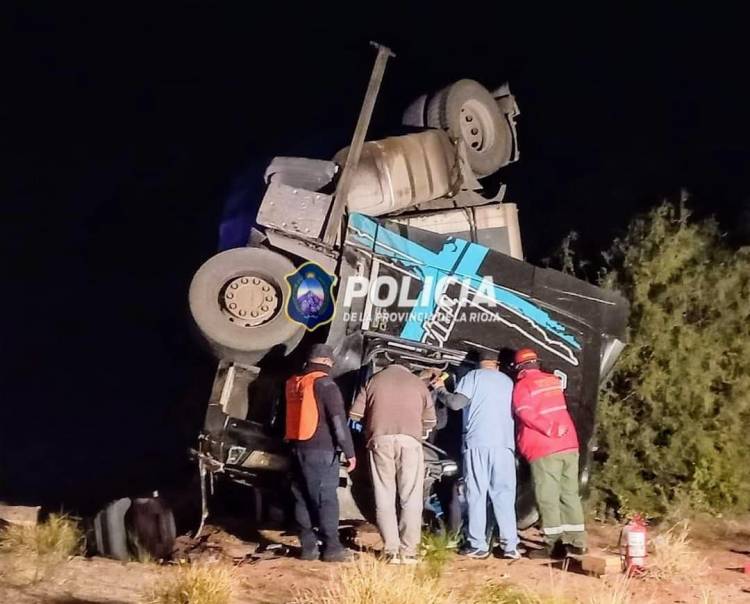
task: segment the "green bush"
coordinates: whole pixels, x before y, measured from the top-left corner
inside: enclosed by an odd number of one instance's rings
[[[460,535],[446,532],[423,532],[420,544],[420,554],[422,559],[424,572],[429,576],[433,578],[440,577],[445,566],[449,562],[455,557],[456,550]]]
[[[677,505],[712,511],[750,508],[750,248],[730,249],[713,220],[693,221],[684,205],[665,203],[632,222],[624,238],[616,241],[605,257],[609,265],[601,284],[621,290],[631,302],[628,344],[602,394],[598,414],[598,463],[592,478],[597,504],[624,513],[639,511],[658,517]]]

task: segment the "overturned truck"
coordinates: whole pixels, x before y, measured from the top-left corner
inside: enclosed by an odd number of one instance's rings
[[[200,471],[203,519],[208,515],[208,495],[216,477],[250,486],[258,496],[285,490],[289,462],[284,436],[283,386],[312,342],[325,341],[336,350],[335,376],[349,402],[369,376],[394,360],[406,361],[413,369],[465,370],[477,349],[493,349],[501,356],[524,346],[536,349],[544,366],[561,377],[582,445],[581,481],[586,482],[593,446],[598,387],[622,349],[628,309],[623,297],[564,274],[524,262],[516,205],[504,201],[505,185],[495,182],[492,194],[484,189],[485,180],[520,157],[515,123],[519,110],[507,83],[492,92],[473,80],[462,80],[413,102],[402,116],[409,133],[365,143],[366,132],[390,51],[380,47],[351,145],[329,161],[304,158],[276,157],[265,172],[266,190],[246,247],[227,250],[207,260],[196,272],[189,289],[190,309],[197,329],[219,361],[202,431],[192,452]],[[457,451],[450,452],[426,442],[426,509],[435,511],[433,492],[446,478],[457,475]],[[368,515],[367,476],[349,475],[342,469],[340,492],[342,516],[352,519]],[[534,502],[524,465],[519,461],[518,518],[523,527],[535,521]],[[106,513],[99,522],[116,522]]]
[[[622,349],[628,309],[623,297],[562,273],[524,263],[515,203],[504,203],[505,185],[496,186],[492,196],[483,189],[482,180],[518,159],[517,106],[507,84],[492,92],[473,80],[461,80],[436,93],[420,97],[405,111],[403,123],[416,131],[382,140],[363,142],[389,51],[381,46],[351,146],[328,161],[300,158],[274,158],[265,174],[267,188],[257,215],[258,228],[249,233],[247,247],[225,251],[208,260],[195,274],[189,293],[191,311],[198,329],[220,362],[195,456],[205,481],[219,475],[258,488],[276,488],[289,463],[283,438],[283,381],[297,368],[298,352],[314,341],[326,341],[336,352],[335,374],[348,400],[372,373],[396,359],[406,360],[414,370],[458,368],[471,362],[472,351],[483,348],[505,353],[525,346],[537,349],[544,367],[560,376],[580,435],[583,482],[587,479],[592,448],[598,387]],[[430,444],[432,455],[428,456],[428,486],[456,471],[456,460]],[[521,525],[534,520],[533,498],[522,473],[518,502]],[[351,482],[342,470],[342,515],[358,515],[364,501],[350,498]]]

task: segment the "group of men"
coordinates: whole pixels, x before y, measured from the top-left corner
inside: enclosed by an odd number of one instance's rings
[[[332,348],[324,344],[313,345],[303,372],[288,379],[286,386],[286,437],[293,449],[294,476],[292,485],[303,560],[347,561],[352,555],[339,541],[337,488],[339,479],[339,451],[343,452],[350,473],[358,465],[347,420],[363,423],[378,528],[384,544],[383,555],[389,564],[416,564],[422,524],[424,471],[423,443],[436,425],[436,405],[463,412],[463,472],[468,510],[465,543],[458,553],[473,558],[486,558],[491,554],[487,536],[488,499],[497,524],[502,556],[513,560],[520,557],[515,508],[516,492],[516,448],[530,464],[535,496],[540,513],[545,547],[527,551],[530,558],[547,558],[586,552],[583,512],[578,491],[579,444],[559,377],[541,370],[537,354],[529,348],[516,351],[514,360],[515,382],[499,369],[497,351],[479,350],[479,366],[462,376],[452,393],[447,390],[443,373],[424,381],[406,366],[395,362],[374,375],[359,392],[347,417],[343,397],[330,372],[335,362]]]

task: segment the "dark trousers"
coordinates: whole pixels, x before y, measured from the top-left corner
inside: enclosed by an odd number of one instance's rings
[[[295,518],[303,551],[308,552],[316,551],[318,537],[323,542],[324,552],[330,554],[342,549],[338,534],[339,508],[337,493],[340,466],[338,454],[331,450],[295,449],[293,456],[293,471],[292,490],[295,501]],[[318,535],[314,531],[315,526],[318,530]]]

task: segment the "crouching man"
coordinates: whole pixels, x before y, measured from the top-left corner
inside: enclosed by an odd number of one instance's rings
[[[586,552],[586,539],[583,510],[579,494],[579,444],[574,424],[568,411],[561,380],[555,375],[541,371],[537,354],[532,349],[521,349],[515,353],[515,365],[518,373],[513,395],[513,409],[517,419],[518,449],[530,464],[535,496],[541,517],[546,547],[540,550],[530,550],[530,558],[548,558],[554,555],[567,553],[582,554]]]
[[[298,526],[303,560],[315,560],[319,558],[318,536],[323,543],[322,560],[332,562],[349,561],[352,554],[342,546],[338,534],[339,508],[337,496],[339,477],[339,456],[337,448],[342,449],[348,461],[348,471],[353,471],[356,465],[355,453],[349,431],[343,399],[339,388],[329,375],[334,363],[334,355],[331,346],[316,343],[311,350],[303,373],[290,377],[286,384],[286,438],[292,445],[293,480],[292,489],[295,501],[295,519]],[[319,536],[314,532],[314,527],[318,528]]]

